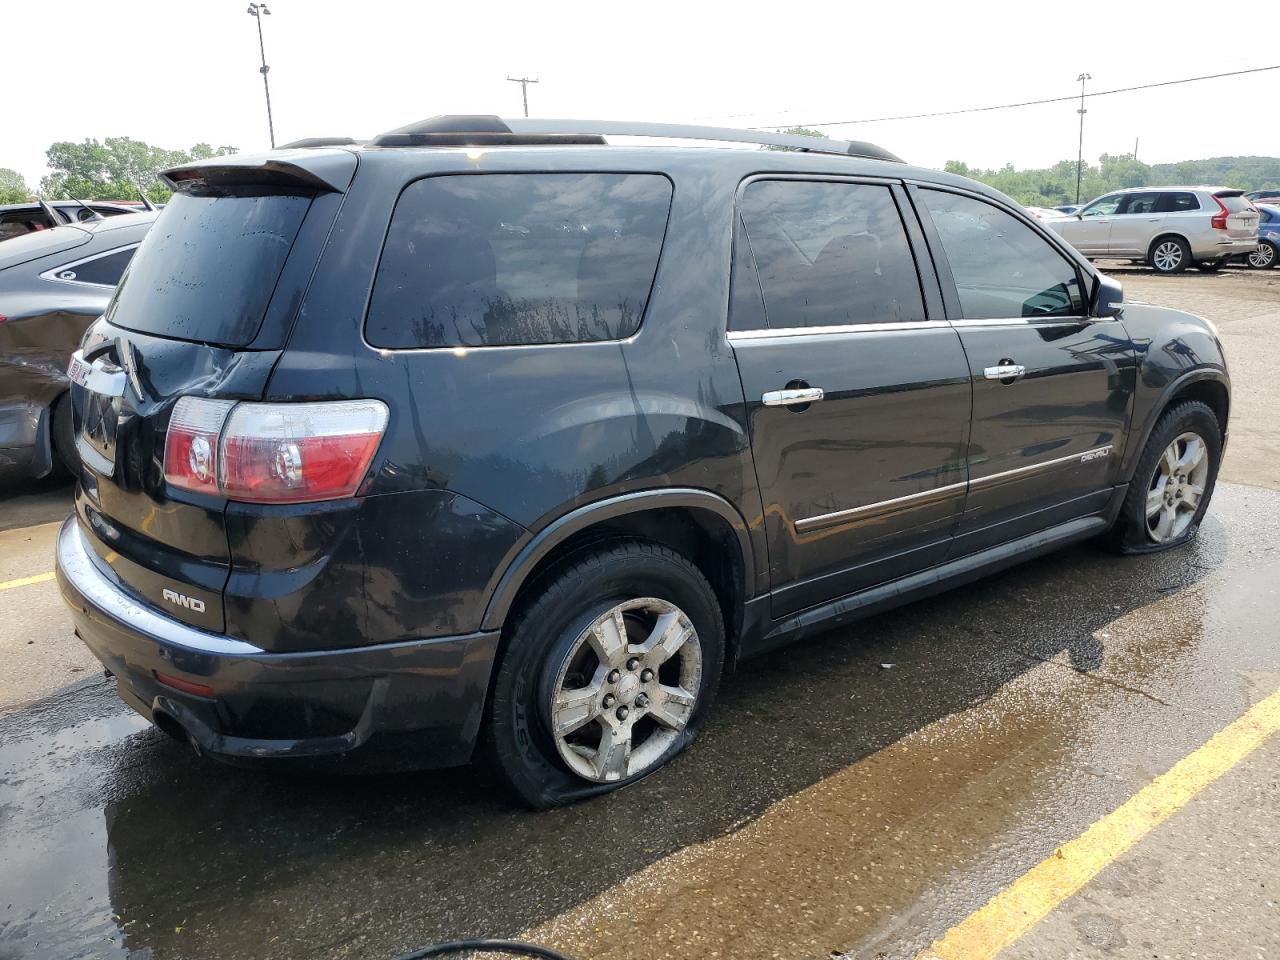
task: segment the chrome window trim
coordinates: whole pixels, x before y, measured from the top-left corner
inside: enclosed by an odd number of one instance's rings
[[[793,327],[727,331],[729,341],[743,341],[808,336],[815,336],[867,332],[901,332],[930,329],[943,329],[952,325],[946,320],[920,320],[893,322],[852,324],[825,326]]]
[[[975,490],[980,490],[1065,465],[1085,463],[1109,457],[1115,446],[1108,444],[1085,451],[1000,472],[983,477],[946,485],[913,494],[839,511],[796,520],[794,526],[798,535],[886,516],[919,506],[942,501]]]
[[[892,499],[794,521],[797,533],[807,533],[852,522],[877,518],[917,506],[948,499],[963,493],[969,485],[964,481]]]
[[[142,241],[138,241],[120,246],[45,270],[38,275],[40,279],[52,282],[77,285],[109,290],[114,288],[117,284],[104,284],[59,277],[55,274],[128,250],[136,249]]]
[[[1078,325],[1093,322],[1097,319],[1076,314],[1068,317],[1046,316],[1042,319],[1037,317],[979,318],[957,319],[950,321],[951,325],[960,328],[970,328],[991,326],[995,327],[1006,326],[1051,326]]]
[[[986,487],[999,485],[1003,483],[1074,462],[1084,463],[1097,459],[1110,457],[1114,445],[1108,444],[1081,452],[999,472],[970,480],[970,489],[982,489]]]

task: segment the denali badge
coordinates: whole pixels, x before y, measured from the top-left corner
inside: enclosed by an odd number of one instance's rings
[[[190,597],[167,588],[163,588],[162,593],[163,599],[174,604],[185,608],[197,613],[203,613],[206,608],[204,601],[193,597]]]
[[[1097,459],[1109,456],[1112,448],[1107,446],[1086,452],[1080,456],[1080,463],[1085,463]]]

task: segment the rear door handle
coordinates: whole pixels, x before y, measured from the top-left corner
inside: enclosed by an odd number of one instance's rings
[[[1025,374],[1025,365],[1010,363],[1003,363],[995,366],[986,367],[984,371],[984,379],[1001,381],[1020,378]]]
[[[761,399],[764,406],[784,406],[821,401],[824,397],[823,388],[807,387],[794,389],[785,389],[765,392]]]

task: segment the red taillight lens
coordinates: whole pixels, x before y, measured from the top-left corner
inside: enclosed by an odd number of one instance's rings
[[[364,479],[388,421],[387,407],[375,399],[316,403],[251,403],[183,397],[175,405],[166,439],[164,471],[166,481],[180,488],[223,496],[236,501],[262,503],[297,503],[354,496]]]
[[[172,412],[165,442],[164,475],[167,482],[177,487],[198,492],[218,494],[218,456],[219,438],[224,421],[234,402],[191,397],[182,397],[177,401]]]
[[[1211,225],[1213,229],[1226,230],[1228,226],[1226,222],[1230,212],[1216,195],[1212,198],[1219,208],[1220,212],[1211,218]]]
[[[294,503],[354,496],[363,481],[386,426],[388,415],[386,406],[379,401],[359,400],[324,403],[282,404],[240,404],[228,419],[220,447],[219,477],[223,494],[231,500],[262,503]]]

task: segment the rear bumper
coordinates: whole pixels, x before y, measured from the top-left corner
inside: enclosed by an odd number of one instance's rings
[[[316,653],[272,654],[237,638],[209,633],[176,621],[133,597],[94,562],[74,514],[62,525],[57,542],[57,578],[80,637],[116,679],[122,699],[147,718],[173,732],[176,725],[203,751],[224,759],[333,757],[364,769],[414,769],[457,765],[469,761],[478,732],[498,638],[497,631]],[[180,691],[157,680],[157,673],[213,689],[212,697]]]
[[[1207,242],[1195,245],[1192,252],[1194,258],[1198,260],[1216,260],[1232,256],[1243,255],[1253,252],[1257,248],[1258,242],[1257,238],[1247,238],[1245,239],[1225,239],[1214,242]]]

